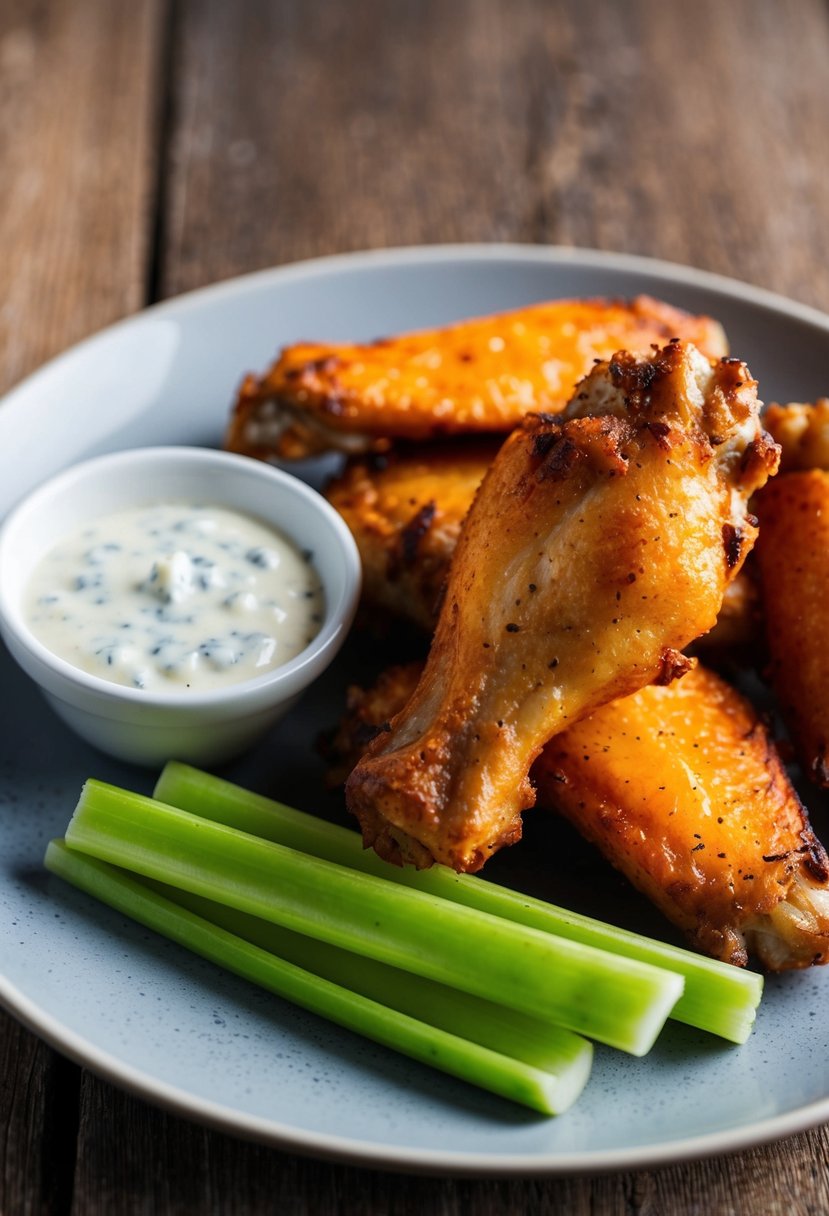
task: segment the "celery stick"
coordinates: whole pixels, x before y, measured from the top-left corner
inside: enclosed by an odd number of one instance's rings
[[[586,1082],[592,1059],[592,1044],[570,1031],[472,995],[308,937],[186,891],[139,876],[132,878],[195,914],[282,959],[398,1011],[559,1077],[565,1093],[573,1093],[572,1101]],[[117,874],[127,873],[109,866]]]
[[[685,977],[685,991],[669,1016],[739,1044],[747,1040],[753,1025],[763,989],[762,976],[669,944],[662,943],[555,906],[470,875],[460,875],[438,864],[427,871],[391,866],[370,850],[364,850],[358,833],[294,809],[186,765],[171,761],[164,769],[154,790],[155,798],[198,815],[319,857],[568,939],[671,970]]]
[[[532,1066],[377,1002],[289,961],[284,960],[169,899],[159,891],[115,867],[67,848],[63,841],[51,841],[44,856],[47,869],[137,921],[240,976],[326,1018],[422,1062],[546,1114],[559,1114],[576,1099],[588,1078],[591,1060],[589,1044],[572,1035],[570,1044],[562,1041],[559,1073]],[[463,994],[455,994],[461,1003],[467,999]],[[556,1051],[551,1052],[552,1062],[556,1062]]]
[[[322,860],[95,781],[88,781],[66,833],[67,845],[112,863],[337,945],[541,1018],[640,1056],[649,1050],[684,985],[676,974],[562,939]]]
[[[319,941],[191,893],[155,884],[169,899],[264,950],[353,991],[424,1022],[560,1077],[572,1071],[585,1082],[592,1057],[592,1046],[586,1039],[555,1025],[433,981]],[[151,885],[154,880],[138,879]]]

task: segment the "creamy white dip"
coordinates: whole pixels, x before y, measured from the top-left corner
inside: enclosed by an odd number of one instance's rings
[[[283,664],[301,652],[319,631],[324,615],[324,594],[310,554],[302,552],[277,531],[251,517],[217,506],[168,503],[123,510],[91,523],[64,538],[38,563],[27,589],[25,610],[31,631],[51,651],[82,670],[123,685],[145,690],[186,689],[204,690],[239,683]]]

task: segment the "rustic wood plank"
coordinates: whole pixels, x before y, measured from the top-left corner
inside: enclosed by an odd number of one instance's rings
[[[144,305],[156,175],[155,150],[159,49],[163,0],[138,0],[128,5],[113,5],[104,0],[77,0],[70,4],[15,0],[0,7],[0,156],[4,185],[0,229],[0,388],[7,388],[46,358],[113,320]]]
[[[829,222],[829,197],[822,184],[829,161],[829,77],[824,69],[829,36],[826,8],[819,0],[744,0],[730,4],[666,5],[657,0],[627,4],[478,0],[389,5],[373,0],[345,5],[248,3],[242,7],[208,0],[183,6],[166,217],[166,262],[162,276],[163,295],[266,265],[352,248],[421,242],[517,240],[594,246],[662,256],[741,277],[829,307],[829,267],[819,254]]]
[[[128,7],[90,0],[45,5],[39,0],[12,0],[0,7],[0,163],[3,168],[3,202],[0,212],[0,387],[4,390],[53,353],[144,303],[149,247],[149,220],[155,179],[154,152],[157,47],[161,36],[161,0],[137,0]],[[79,1070],[55,1054],[6,1015],[0,1013],[0,1213],[18,1216],[66,1213],[70,1206],[78,1110]]]
[[[829,308],[829,268],[819,254],[829,222],[829,200],[821,184],[829,162],[829,80],[825,71],[829,26],[826,7],[820,0],[719,4],[714,0],[691,5],[667,5],[654,0],[623,6],[573,5],[565,23],[546,22],[544,45],[536,51],[536,80],[543,80],[535,164],[541,187],[538,238],[660,256],[735,276]]]
[[[496,1216],[564,1212],[571,1216],[648,1216],[695,1211],[710,1216],[800,1216],[829,1210],[829,1181],[814,1163],[826,1160],[829,1138],[826,1128],[789,1139],[772,1148],[655,1171],[630,1172],[590,1178],[477,1180],[400,1176],[300,1158],[195,1127],[86,1076],[75,1201],[78,1211],[116,1216],[154,1216],[158,1213],[209,1213],[213,1216],[265,1216],[277,1210],[287,1216],[423,1216]]]
[[[55,1216],[67,1210],[72,1190],[77,1119],[79,1070],[53,1052],[0,1010],[0,1126],[5,1130],[0,1145],[0,1212],[22,1216]]]

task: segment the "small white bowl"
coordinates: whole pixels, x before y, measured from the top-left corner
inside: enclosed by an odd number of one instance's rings
[[[267,730],[329,664],[344,641],[355,612],[360,590],[360,558],[349,529],[324,498],[297,478],[249,458],[205,448],[163,447],[132,450],[93,459],[68,469],[40,487],[15,508],[0,531],[0,634],[19,665],[37,682],[52,707],[71,728],[97,748],[130,762],[156,766],[173,757],[195,763],[216,763],[242,752]],[[207,502],[244,512],[276,527],[302,550],[310,550],[325,593],[325,618],[318,634],[300,655],[256,678],[207,692],[151,692],[119,685],[83,671],[51,652],[30,631],[23,612],[25,590],[36,564],[56,542],[88,521],[114,511],[146,503],[184,500]]]

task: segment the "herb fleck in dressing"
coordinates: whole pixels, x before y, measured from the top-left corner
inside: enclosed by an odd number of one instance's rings
[[[317,635],[324,617],[324,594],[309,553],[303,553],[278,532],[248,516],[224,508],[183,504],[158,504],[119,511],[64,538],[39,562],[27,590],[27,616],[33,632],[47,648],[82,670],[122,685],[157,690],[173,687],[203,690],[239,683],[277,667],[299,654]]]

